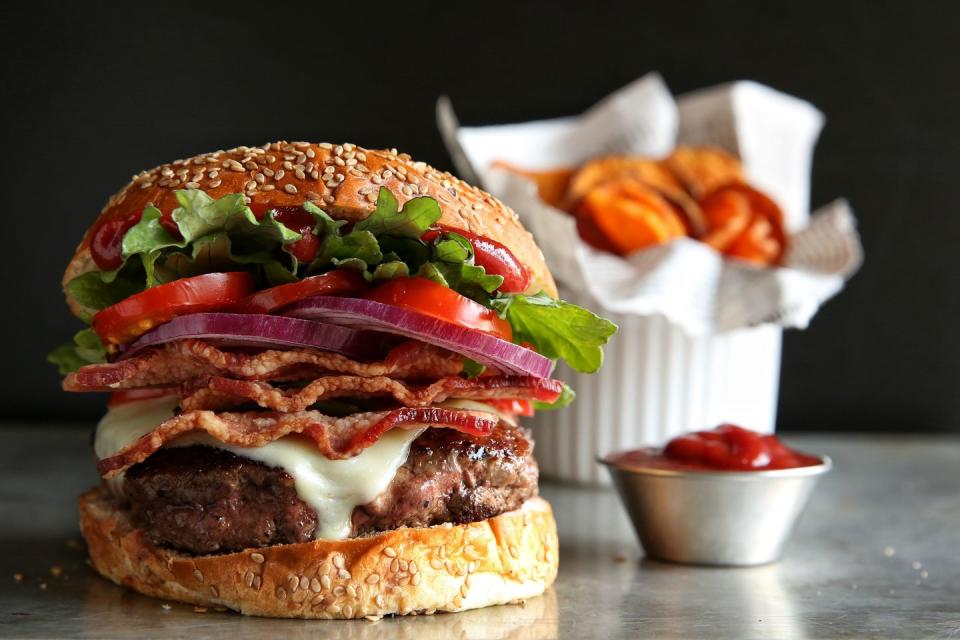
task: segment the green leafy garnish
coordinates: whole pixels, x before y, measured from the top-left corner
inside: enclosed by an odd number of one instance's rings
[[[553,403],[547,403],[539,401],[533,401],[533,408],[539,411],[560,409],[569,405],[574,401],[576,394],[566,383],[563,383],[561,394]]]
[[[368,231],[377,236],[385,235],[418,239],[434,224],[441,218],[440,207],[434,199],[427,197],[414,198],[406,202],[401,210],[396,199],[386,188],[380,188],[374,213],[354,225],[354,231]]]
[[[490,304],[512,325],[514,342],[532,344],[537,352],[551,359],[563,358],[574,370],[586,373],[597,372],[603,361],[602,347],[617,330],[616,325],[578,306],[554,299],[541,292],[535,296],[515,295],[493,299]]]
[[[482,374],[486,370],[486,366],[469,358],[464,358],[463,368],[462,373],[469,379],[475,378]]]
[[[86,328],[76,333],[72,342],[62,345],[54,350],[47,356],[47,360],[57,366],[60,374],[65,375],[89,364],[106,362],[106,352],[100,340],[91,328]]]

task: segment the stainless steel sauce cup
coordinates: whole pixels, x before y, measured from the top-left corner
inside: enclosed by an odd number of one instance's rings
[[[608,470],[648,557],[679,563],[711,565],[745,566],[769,563],[778,559],[819,478],[833,467],[830,458],[822,456],[818,465],[788,469],[738,472],[722,471],[685,471],[622,465],[605,458],[598,459]]]

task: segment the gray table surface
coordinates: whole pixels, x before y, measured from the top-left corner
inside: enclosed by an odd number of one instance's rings
[[[228,612],[195,613],[193,607],[141,597],[100,579],[87,566],[76,523],[75,496],[96,481],[88,448],[89,429],[42,426],[23,428],[0,426],[0,637],[171,638],[311,637],[382,638],[631,638],[960,637],[960,438],[934,437],[807,436],[787,438],[795,446],[834,457],[836,468],[819,487],[781,563],[751,569],[708,569],[647,562],[612,491],[544,483],[542,490],[556,510],[562,548],[559,581],[545,596],[517,605],[460,613],[378,621],[320,622],[247,618]]]

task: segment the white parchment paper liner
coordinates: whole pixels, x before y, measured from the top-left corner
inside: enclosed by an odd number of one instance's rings
[[[438,124],[460,174],[479,183],[518,212],[525,226],[534,234],[556,278],[564,286],[589,293],[599,310],[644,316],[662,315],[692,335],[704,335],[768,323],[804,329],[821,305],[838,292],[863,261],[854,215],[845,200],[837,200],[809,214],[809,181],[813,150],[824,116],[809,103],[751,82],[738,82],[692,93],[674,100],[660,76],[651,73],[612,94],[580,116],[509,125],[459,127],[450,102],[442,98],[438,104]],[[531,181],[491,166],[496,159],[534,170],[576,165],[596,155],[630,153],[660,157],[668,154],[676,144],[711,144],[725,149],[740,158],[750,182],[771,195],[783,208],[791,245],[782,268],[758,268],[724,257],[705,244],[684,238],[621,258],[595,250],[580,240],[572,217],[541,202]]]

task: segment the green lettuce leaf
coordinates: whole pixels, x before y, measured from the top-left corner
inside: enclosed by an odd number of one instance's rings
[[[93,314],[102,309],[112,305],[142,290],[142,284],[122,276],[115,277],[108,283],[103,280],[100,272],[92,271],[81,275],[68,282],[65,288],[68,294],[83,308],[82,319],[86,322],[90,322]]]
[[[533,408],[538,411],[553,410],[560,409],[566,407],[572,403],[576,396],[575,392],[564,382],[561,394],[553,403],[547,403],[539,401],[533,401]]]
[[[486,370],[486,366],[469,358],[464,358],[462,373],[469,379],[475,378],[482,374]]]
[[[48,362],[57,365],[60,375],[66,375],[88,364],[106,362],[106,351],[92,328],[87,328],[76,333],[72,342],[60,346],[53,350],[47,357]]]
[[[530,342],[536,351],[552,359],[562,358],[575,370],[586,373],[597,372],[603,361],[602,347],[617,330],[616,325],[580,307],[551,298],[542,292],[534,296],[516,295],[506,296],[492,300],[490,305],[512,325],[514,341],[518,343]]]
[[[380,187],[375,209],[372,214],[354,225],[354,230],[368,231],[377,236],[386,235],[419,239],[442,216],[437,200],[427,197],[413,198],[405,203],[401,210],[396,199],[386,188]]]

